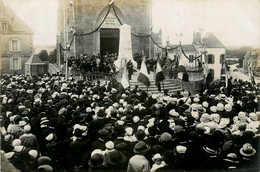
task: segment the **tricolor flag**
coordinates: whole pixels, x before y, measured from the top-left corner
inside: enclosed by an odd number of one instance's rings
[[[251,67],[249,67],[249,74],[252,85],[255,86],[256,84],[254,77],[253,72]]]
[[[164,80],[165,78],[165,77],[160,64],[158,59],[156,69],[156,82],[159,82]]]
[[[127,72],[128,74],[127,70],[127,66],[125,64],[125,66],[122,77],[121,82],[122,87],[125,89],[129,87],[130,85],[129,79],[128,76]]]
[[[229,68],[230,68],[227,63],[225,59],[222,63],[222,68],[226,69],[225,70],[226,77],[225,78],[226,88],[228,86],[228,82],[229,76],[228,76],[230,71]]]
[[[160,82],[164,80],[165,78],[165,77],[160,64],[158,59],[156,67],[156,78],[155,82],[157,86],[159,91],[161,91],[161,86]]]
[[[138,78],[137,80],[141,82],[148,87],[150,86],[150,83],[147,70],[147,67],[145,63],[145,58],[143,58],[141,65],[141,66]]]

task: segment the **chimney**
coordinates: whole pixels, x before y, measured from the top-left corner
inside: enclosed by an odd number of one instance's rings
[[[169,36],[167,36],[166,45],[169,46],[170,45]]]

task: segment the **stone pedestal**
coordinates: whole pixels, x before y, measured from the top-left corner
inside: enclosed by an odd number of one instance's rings
[[[134,61],[132,53],[132,49],[131,32],[131,26],[125,24],[121,26],[120,27],[120,31],[119,48],[119,53],[118,58],[114,63],[118,70],[120,70],[127,62],[131,60],[135,68],[137,68],[137,63]]]

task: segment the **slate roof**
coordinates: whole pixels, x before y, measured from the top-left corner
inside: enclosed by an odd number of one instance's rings
[[[184,52],[196,52],[196,49],[194,45],[190,44],[185,44],[187,45],[182,45]],[[177,45],[169,45],[170,48],[173,48],[179,46]],[[178,52],[179,52],[179,48],[172,50],[169,51]]]
[[[204,41],[205,48],[225,48],[225,47],[217,37],[212,33],[207,33],[202,40],[203,43]]]
[[[33,54],[26,62],[25,64],[44,64],[47,62],[40,60],[42,59],[40,59],[38,54]]]

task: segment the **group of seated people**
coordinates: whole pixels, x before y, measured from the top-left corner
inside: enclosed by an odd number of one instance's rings
[[[256,92],[251,89],[251,83],[238,80],[232,80],[232,88],[228,91],[218,82],[205,86],[199,94],[191,95],[185,90],[172,95],[147,93],[137,87],[120,90],[117,81],[103,82],[75,81],[72,77],[66,80],[64,76],[54,75],[46,75],[42,77],[35,76],[33,77],[21,75],[3,75],[1,79],[0,115],[1,129],[1,167],[3,171],[20,171],[24,172],[47,171],[83,171],[116,171],[120,172],[125,171],[132,172],[147,171],[228,171],[259,171],[258,155],[259,147],[259,122],[260,114]]]

